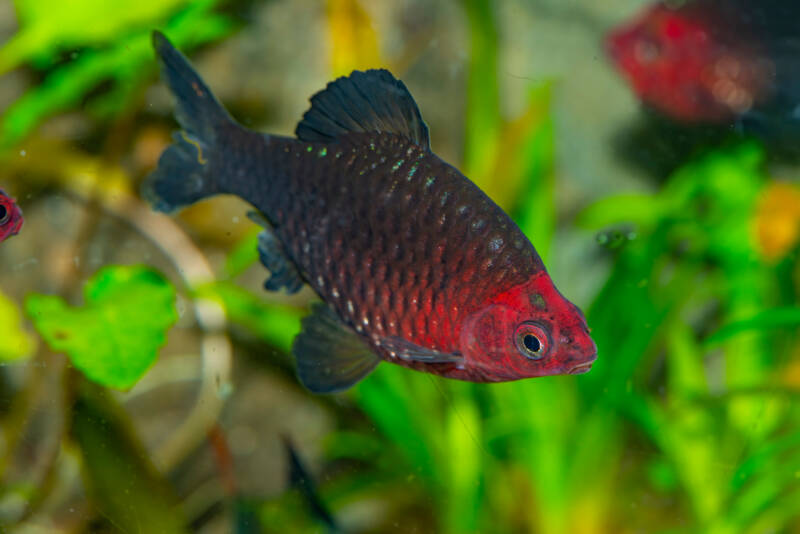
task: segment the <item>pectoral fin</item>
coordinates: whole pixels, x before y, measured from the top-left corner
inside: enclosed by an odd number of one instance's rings
[[[394,353],[399,359],[429,363],[450,363],[457,364],[461,363],[465,360],[461,354],[453,352],[454,353],[443,352],[421,346],[399,337],[394,336],[381,339],[381,346],[387,350]]]

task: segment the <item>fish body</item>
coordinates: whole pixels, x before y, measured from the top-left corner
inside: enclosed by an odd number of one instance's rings
[[[742,119],[777,124],[797,123],[800,118],[800,55],[800,4],[789,0],[691,0],[672,7],[665,3],[655,3],[635,18],[610,32],[606,40],[606,48],[614,64],[644,103],[679,122],[720,124],[737,122]]]
[[[0,242],[1,242],[18,233],[23,225],[23,218],[21,210],[14,199],[6,194],[1,188],[0,190]]]
[[[249,131],[231,120],[184,58],[162,35],[153,35],[165,79],[178,99],[177,118],[183,127],[147,182],[144,193],[158,210],[168,211],[217,193],[235,194],[251,203],[258,211],[251,217],[266,228],[259,238],[259,257],[271,273],[266,289],[295,291],[307,282],[323,300],[305,320],[293,347],[300,380],[312,391],[325,392],[345,389],[367,374],[381,360],[450,378],[481,382],[514,380],[527,377],[588,371],[597,354],[581,311],[558,293],[532,245],[511,219],[474,184],[430,150],[427,127],[406,87],[385,70],[357,72],[335,81],[311,99],[312,105],[296,129],[297,139]]]

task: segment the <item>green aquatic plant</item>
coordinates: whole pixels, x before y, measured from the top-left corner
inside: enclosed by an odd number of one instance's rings
[[[0,119],[0,150],[10,148],[20,141],[45,119],[55,114],[78,106],[88,93],[104,82],[110,82],[110,89],[85,103],[97,117],[112,116],[128,104],[144,89],[148,74],[154,71],[149,37],[153,27],[160,27],[170,34],[178,46],[195,46],[218,38],[232,31],[231,20],[214,12],[217,0],[191,2],[186,0],[105,2],[94,0],[81,0],[78,4],[44,0],[16,0],[20,29],[0,50],[0,75],[24,63],[32,63],[35,68],[45,70],[46,75],[42,83],[31,88],[4,110]],[[58,61],[64,53],[70,53],[70,61]]]
[[[716,532],[742,531],[760,524],[776,525],[792,516],[791,498],[798,483],[791,477],[747,469],[749,484],[739,483],[750,450],[768,466],[769,450],[792,465],[798,451],[790,428],[797,428],[797,414],[787,408],[784,391],[770,387],[796,321],[797,308],[782,301],[776,285],[786,284],[786,272],[760,262],[750,226],[756,200],[765,183],[763,149],[753,142],[727,147],[689,163],[673,175],[661,192],[603,198],[583,212],[577,222],[597,232],[621,224],[634,228],[612,253],[613,268],[587,315],[601,355],[593,371],[584,378],[558,377],[485,387],[443,381],[382,367],[355,389],[355,399],[387,438],[407,456],[409,468],[431,488],[442,532],[506,529],[514,525],[537,532],[600,532],[621,528],[627,502],[638,501],[646,490],[658,492],[683,501],[694,528]],[[504,180],[523,182],[527,202],[519,202],[515,217],[541,250],[546,250],[555,223],[552,208],[552,125],[548,112],[522,132],[525,150],[494,153],[487,131],[504,131],[493,98],[467,106],[467,122],[485,126],[466,138],[470,169],[493,169],[493,158],[522,159],[518,173],[502,174]],[[473,61],[493,55],[491,6],[478,2],[466,2],[474,44]],[[492,60],[484,59],[480,75],[471,75],[472,94],[489,94],[479,86],[497,87]],[[527,494],[529,506],[511,506],[506,499]],[[491,190],[489,172],[477,172],[474,179]],[[620,470],[633,461],[636,473],[620,480]],[[530,104],[541,107],[547,96],[539,91]],[[678,526],[667,513],[661,519],[665,527]],[[744,505],[757,495],[759,505]],[[745,342],[739,335],[756,336]]]
[[[637,501],[646,487],[686,499],[687,513],[698,529],[711,532],[741,532],[759,524],[778,525],[796,511],[791,497],[800,487],[794,473],[800,457],[797,410],[792,409],[785,390],[771,386],[775,370],[787,362],[779,356],[796,329],[797,307],[779,308],[780,295],[767,289],[780,275],[758,260],[746,230],[748,217],[764,177],[760,147],[746,144],[716,152],[677,171],[665,189],[645,204],[664,206],[638,227],[638,237],[617,251],[610,277],[587,314],[601,356],[594,370],[582,378],[556,377],[480,388],[384,369],[356,388],[357,401],[429,484],[441,508],[453,511],[440,516],[444,531],[457,532],[489,527],[505,508],[504,524],[519,521],[539,532],[601,532],[614,527],[626,514],[616,495]],[[531,495],[531,506],[520,511],[494,497],[497,488],[514,480],[518,491]],[[616,211],[625,203],[606,201],[608,221],[631,220]],[[639,469],[631,481],[619,480],[619,470],[632,460]],[[595,205],[587,213],[599,224],[603,210]],[[753,288],[739,293],[735,287],[746,282]],[[524,479],[510,478],[521,469],[528,474]],[[464,515],[464,505],[477,512]]]
[[[385,365],[345,395],[313,398],[314,405],[330,414],[336,427],[322,443],[324,474],[316,481],[321,497],[336,516],[377,503],[376,530],[394,523],[421,531],[574,533],[631,532],[793,532],[800,516],[800,443],[797,246],[768,261],[761,255],[754,226],[758,201],[770,179],[763,145],[738,141],[694,157],[650,191],[600,197],[573,220],[556,211],[557,163],[553,82],[527,84],[521,113],[506,118],[500,110],[499,52],[506,36],[498,29],[497,4],[486,0],[463,0],[468,42],[463,169],[516,219],[557,276],[562,243],[553,239],[557,227],[589,250],[585,271],[602,280],[585,309],[600,356],[590,374],[480,385],[449,381]],[[143,445],[125,398],[100,386],[131,388],[150,367],[174,319],[175,288],[145,268],[113,267],[87,282],[84,304],[72,307],[59,297],[29,294],[24,307],[44,343],[25,330],[17,305],[0,295],[0,365],[14,373],[30,372],[18,393],[0,381],[3,396],[0,459],[0,529],[40,512],[68,480],[63,462],[81,458],[87,522],[96,510],[121,531],[183,532],[199,515],[196,495],[161,473],[199,447],[207,428],[165,462]],[[230,32],[230,18],[214,11],[215,2],[145,2],[125,14],[110,4],[93,13],[108,18],[82,36],[73,29],[93,18],[91,13],[69,13],[62,29],[53,24],[45,1],[21,18],[21,36],[0,51],[0,67],[10,69],[26,63],[47,76],[3,113],[0,145],[16,147],[45,117],[73,108],[104,80],[112,80],[110,92],[88,98],[86,111],[94,116],[115,118],[155,70],[146,35],[155,23],[183,49]],[[228,249],[220,268],[223,281],[188,280],[187,301],[211,301],[223,305],[240,353],[252,352],[269,373],[277,366],[289,389],[296,388],[286,370],[291,344],[308,303],[303,294],[290,301],[272,302],[247,273],[252,265],[262,279],[254,227]],[[63,190],[92,174],[85,191],[132,181],[117,165],[77,166],[73,160],[85,158],[94,164],[106,157],[70,146],[37,150],[29,137],[26,155],[9,159],[20,176],[50,177],[47,186]],[[341,73],[379,55],[383,29],[357,1],[331,2],[328,15],[334,68]],[[267,532],[319,528],[298,494],[254,495],[233,492],[237,527],[258,517]],[[55,420],[49,439],[57,444],[50,460],[35,456],[45,470],[15,469],[39,440],[37,413],[46,413]],[[214,385],[217,369],[202,361],[210,385],[200,411],[238,391]],[[42,390],[56,383],[64,387],[62,407],[36,405]],[[15,515],[7,511],[17,502],[31,502],[29,511]],[[142,212],[131,211],[125,220],[140,221]],[[79,369],[70,371],[61,352]]]
[[[120,33],[127,33],[133,28],[148,25],[186,6],[189,2],[182,0],[155,1],[151,0],[137,1],[125,0],[112,4],[101,0],[78,0],[68,3],[45,0],[15,0],[14,5],[20,29],[0,49],[0,75],[30,60],[40,65],[51,64],[62,50],[94,44],[102,44],[117,39]]]
[[[265,301],[262,297],[240,287],[229,281],[220,281],[207,285],[201,286],[195,289],[195,297],[214,299],[219,302],[225,309],[229,320],[246,328],[254,335],[264,342],[286,352],[290,350],[292,341],[299,332],[301,312],[298,308]],[[247,238],[243,242],[250,244],[251,240]]]
[[[4,340],[0,346],[0,362],[7,362],[16,361],[30,357],[36,346],[35,338],[23,328],[22,321],[22,315],[16,303],[4,294],[0,292],[0,339]]]
[[[83,476],[85,485],[99,513],[117,530],[123,532],[157,532],[167,534],[189,533],[186,522],[179,509],[177,497],[170,486],[157,470],[132,426],[128,416],[108,392],[89,383],[84,383],[78,388],[77,399],[71,413],[71,433],[83,456]]]
[[[166,332],[178,319],[175,303],[175,289],[160,274],[148,268],[139,266],[114,266],[101,269],[84,287],[85,305],[80,307],[70,307],[60,297],[35,294],[26,297],[26,311],[37,329],[53,351],[66,353],[73,364],[92,380],[102,385],[123,389],[131,388],[155,361],[158,349],[165,343]]]

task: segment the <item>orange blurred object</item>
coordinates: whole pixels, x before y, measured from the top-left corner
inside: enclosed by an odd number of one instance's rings
[[[772,261],[780,259],[795,246],[800,238],[800,186],[783,182],[774,182],[766,187],[758,202],[755,217],[755,229],[758,248],[765,259]]]

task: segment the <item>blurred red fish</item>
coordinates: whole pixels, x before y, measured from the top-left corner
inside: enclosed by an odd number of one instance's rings
[[[20,209],[13,198],[10,197],[0,188],[0,243],[11,236],[16,235],[22,227],[23,221],[22,213]]]
[[[633,20],[613,30],[607,37],[606,46],[612,60],[643,102],[677,121],[693,123],[732,123],[744,118],[797,121],[800,101],[800,76],[797,68],[800,28],[800,3],[784,0],[696,0],[673,7],[675,3],[659,3],[649,8]]]

